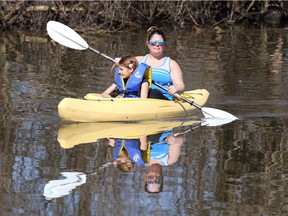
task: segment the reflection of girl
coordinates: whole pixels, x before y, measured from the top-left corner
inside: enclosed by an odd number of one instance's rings
[[[145,151],[145,146],[141,146],[141,144],[140,139],[109,139],[109,145],[114,147],[113,148],[113,164],[118,167],[121,171],[126,172],[131,172],[136,170],[137,166],[141,166],[145,165],[145,163],[142,158],[142,153],[141,149]]]

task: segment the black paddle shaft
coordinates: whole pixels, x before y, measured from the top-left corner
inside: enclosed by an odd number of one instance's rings
[[[178,98],[179,98],[183,100],[191,105],[192,105],[201,110],[203,108],[197,104],[193,101],[191,101],[188,99],[184,97],[177,93],[173,94]],[[154,81],[151,82],[160,88],[168,92],[168,89],[158,83]]]

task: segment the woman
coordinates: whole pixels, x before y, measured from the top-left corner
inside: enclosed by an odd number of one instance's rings
[[[162,166],[172,165],[177,162],[181,152],[181,148],[184,142],[184,135],[176,136],[173,135],[173,131],[165,131],[158,134],[150,135],[148,138],[150,147],[148,147],[149,154],[145,159],[148,163],[147,168],[144,179],[145,185],[145,191],[149,193],[160,193],[163,189],[163,179]]]
[[[155,26],[151,26],[147,31],[147,38],[146,43],[149,49],[149,53],[145,56],[136,56],[137,60],[141,63],[145,63],[152,67],[152,80],[165,87],[168,89],[168,93],[164,90],[152,84],[151,89],[149,94],[149,98],[153,98],[166,99],[173,100],[173,94],[178,93],[184,93],[185,87],[183,80],[182,72],[180,67],[177,62],[164,55],[164,51],[166,42],[166,37],[163,31]]]

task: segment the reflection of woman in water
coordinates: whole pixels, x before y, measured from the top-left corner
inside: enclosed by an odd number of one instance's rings
[[[143,146],[143,144],[142,140],[146,138],[141,138],[139,139],[109,139],[109,145],[113,147],[113,164],[118,167],[121,171],[126,172],[132,172],[136,170],[137,166],[141,166],[145,165],[145,163],[142,158],[142,151],[147,149],[147,146]]]
[[[166,131],[166,132],[150,136],[148,137],[150,148],[148,148],[148,156],[146,156],[147,161],[148,165],[146,172],[144,182],[145,180],[145,190],[149,193],[158,193],[162,191],[163,187],[163,181],[162,166],[166,166],[174,164],[178,159],[180,155],[182,145],[184,141],[184,136],[182,135],[175,137],[173,135],[173,131]]]
[[[163,185],[163,181],[162,166],[166,166],[174,164],[178,159],[180,155],[181,151],[181,147],[184,142],[184,135],[174,136],[172,131],[167,131],[158,134],[147,136],[149,137],[144,136],[139,139],[109,139],[109,145],[113,147],[113,164],[118,167],[121,171],[126,172],[131,172],[136,171],[137,167],[146,165],[147,167],[144,182],[145,180],[145,190],[149,193],[158,193],[162,191]]]

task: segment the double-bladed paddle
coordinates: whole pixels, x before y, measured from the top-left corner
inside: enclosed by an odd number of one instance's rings
[[[49,36],[58,43],[70,48],[80,50],[84,50],[89,49],[112,62],[115,63],[114,59],[89,46],[87,42],[77,33],[74,30],[67,26],[61,23],[54,21],[49,21],[47,24],[47,31]],[[232,121],[238,119],[237,117],[225,111],[213,108],[206,107],[202,107],[194,102],[178,94],[175,94],[176,97],[180,98],[191,105],[201,110],[205,118],[212,118],[227,119]],[[166,88],[154,82],[154,84],[163,89],[167,91],[168,91]]]

